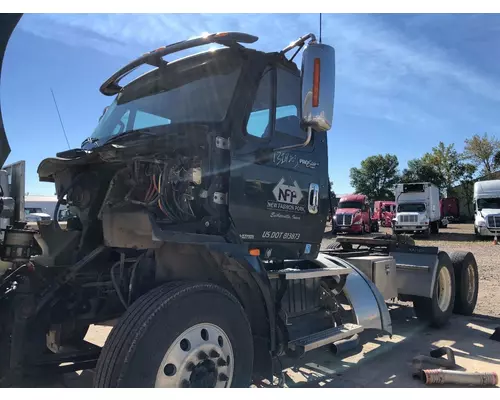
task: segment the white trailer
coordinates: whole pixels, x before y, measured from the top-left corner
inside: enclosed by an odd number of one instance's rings
[[[439,188],[431,183],[425,182],[423,183],[405,183],[397,184],[395,190],[395,197],[397,206],[396,211],[396,216],[393,222],[393,233],[414,232],[423,233],[427,235],[431,233],[438,233],[440,224]]]
[[[30,195],[26,195],[25,198],[25,202],[24,206],[25,216],[26,221],[30,222],[34,222],[50,220],[53,218],[53,214],[57,203],[57,196]]]
[[[475,232],[477,236],[495,236],[500,234],[500,180],[487,180],[474,183],[474,195],[473,199],[474,205],[474,214],[475,218],[474,225]]]

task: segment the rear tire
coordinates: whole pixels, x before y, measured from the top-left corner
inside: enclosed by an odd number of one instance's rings
[[[435,221],[431,223],[430,228],[430,233],[434,234],[438,234],[439,232],[439,221]]]
[[[133,303],[110,333],[99,358],[96,369],[94,387],[119,387],[140,388],[165,387],[211,387],[215,384],[230,387],[250,387],[253,364],[253,342],[250,325],[244,310],[235,297],[225,289],[210,283],[173,282],[161,286],[147,293]],[[228,359],[227,354],[233,355]]]
[[[453,264],[448,254],[444,252],[440,252],[438,256],[438,265],[436,273],[436,277],[433,290],[433,297],[429,298],[416,296],[413,297],[413,304],[415,312],[418,318],[427,322],[433,327],[440,328],[447,324],[452,314],[455,301],[455,278]]]
[[[477,261],[471,252],[452,252],[450,255],[454,270],[456,283],[455,294],[455,304],[453,313],[469,316],[473,314],[477,301],[479,285]]]

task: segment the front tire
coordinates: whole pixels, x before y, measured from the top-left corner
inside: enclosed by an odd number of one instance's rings
[[[415,312],[418,318],[427,322],[433,327],[440,328],[447,324],[453,312],[455,301],[455,278],[453,265],[449,256],[444,252],[440,252],[438,256],[438,264],[432,298],[420,297],[416,295],[413,299],[413,304]]]
[[[430,233],[434,234],[438,234],[439,232],[439,221],[435,221],[431,223],[430,229]]]
[[[250,387],[253,364],[253,342],[250,324],[244,310],[236,298],[225,289],[210,283],[172,282],[161,286],[147,293],[132,304],[111,332],[104,346],[96,368],[95,387],[128,387],[141,388],[164,387]]]

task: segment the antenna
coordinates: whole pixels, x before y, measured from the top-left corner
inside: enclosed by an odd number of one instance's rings
[[[65,130],[61,117],[57,104],[55,96],[53,91],[51,87],[50,91],[51,90],[52,95],[56,109],[59,119],[64,135],[68,146],[68,149],[71,149],[71,147]]]
[[[319,42],[321,45],[322,41],[322,15],[320,12],[319,17]]]

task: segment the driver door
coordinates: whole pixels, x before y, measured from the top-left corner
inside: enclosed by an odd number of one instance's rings
[[[244,144],[232,152],[229,210],[242,240],[252,243],[252,247],[261,248],[261,254],[266,258],[299,258],[315,257],[323,236],[328,210],[328,184],[326,138],[326,133],[317,134],[308,146],[299,148],[284,150],[273,150],[281,147],[304,143],[307,134],[301,129],[299,116],[300,102],[300,77],[286,70],[279,68],[268,68],[262,76],[253,102],[253,106],[244,128]]]

